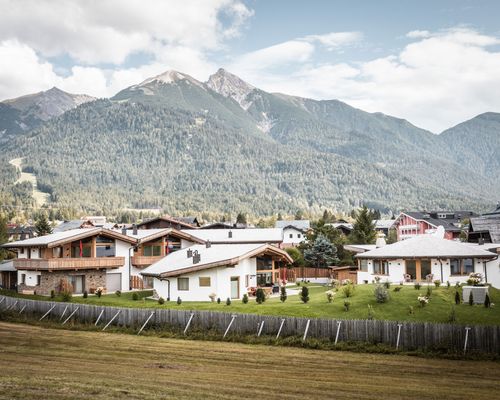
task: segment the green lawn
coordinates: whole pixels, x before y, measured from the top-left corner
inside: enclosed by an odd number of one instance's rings
[[[133,400],[180,399],[336,399],[493,399],[500,391],[499,364],[494,362],[433,359],[399,355],[365,354],[340,351],[326,351],[286,347],[172,339],[111,333],[71,331],[0,322],[0,399],[56,399],[63,400],[94,399],[126,399]]]
[[[373,293],[374,285],[356,285],[354,296],[346,300],[340,290],[332,303],[328,303],[325,294],[327,287],[310,285],[310,301],[306,304],[302,303],[298,296],[289,296],[285,303],[281,303],[279,298],[272,298],[260,305],[251,298],[248,304],[244,304],[240,301],[233,301],[231,305],[227,306],[224,301],[220,304],[207,302],[184,302],[178,306],[174,300],[161,305],[156,302],[142,297],[151,295],[151,291],[139,292],[141,299],[134,301],[131,293],[124,293],[119,297],[114,294],[104,295],[100,298],[91,295],[86,299],[79,297],[73,297],[73,302],[125,307],[170,308],[189,310],[205,310],[227,312],[252,313],[264,315],[281,315],[303,317],[356,319],[366,319],[368,315],[368,305],[373,306],[374,318],[379,319],[406,321],[448,322],[450,311],[454,304],[455,288],[437,287],[432,286],[432,294],[428,305],[421,309],[417,300],[419,294],[426,295],[426,285],[419,290],[415,290],[413,286],[404,286],[400,292],[394,292],[394,284],[390,289],[390,299],[387,303],[381,304],[377,303]],[[466,324],[500,325],[500,290],[490,288],[490,294],[491,302],[496,305],[488,309],[481,305],[470,306],[466,304],[461,304],[455,307],[457,323]],[[344,311],[344,299],[351,303],[349,312]],[[48,300],[44,296],[22,296],[27,297]],[[409,306],[413,306],[414,314],[409,313]]]

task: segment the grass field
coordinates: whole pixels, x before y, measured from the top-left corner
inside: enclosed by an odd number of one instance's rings
[[[119,297],[114,294],[104,295],[100,298],[91,295],[86,299],[74,296],[73,301],[89,304],[130,307],[152,307],[173,308],[189,310],[208,310],[226,312],[253,313],[264,315],[280,315],[304,317],[355,319],[366,319],[368,314],[368,304],[372,305],[374,312],[374,318],[391,320],[410,321],[448,322],[450,311],[454,301],[455,287],[448,288],[444,286],[437,289],[432,285],[433,290],[428,306],[420,308],[417,298],[419,294],[426,295],[426,286],[417,291],[413,286],[404,286],[400,292],[393,292],[394,285],[389,289],[391,298],[387,303],[381,304],[377,303],[373,294],[374,286],[370,285],[357,285],[354,296],[347,299],[351,304],[349,312],[345,312],[343,305],[345,299],[341,292],[337,293],[336,298],[331,304],[327,302],[325,292],[328,288],[314,285],[310,287],[310,301],[306,304],[302,303],[297,295],[288,297],[285,303],[281,303],[279,298],[272,298],[260,305],[252,298],[247,305],[239,301],[233,301],[231,305],[227,306],[224,298],[221,304],[206,302],[183,302],[180,306],[174,301],[167,302],[160,306],[156,301],[145,299],[134,301],[131,293],[124,293]],[[457,323],[468,324],[500,325],[500,290],[490,288],[491,303],[498,304],[487,310],[483,305],[470,306],[466,303],[456,306]],[[141,296],[150,296],[152,291],[142,292]],[[409,314],[409,306],[413,306],[414,314]],[[47,300],[46,297],[37,296],[36,298]]]
[[[481,361],[464,361],[420,358],[396,355],[364,354],[229,343],[167,339],[119,334],[57,330],[27,325],[0,322],[0,399],[124,399],[245,399],[360,399],[493,399],[500,390],[500,363]]]

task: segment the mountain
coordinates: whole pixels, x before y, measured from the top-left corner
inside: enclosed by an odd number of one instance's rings
[[[463,162],[463,157],[468,157],[467,140],[476,141],[474,149],[484,151],[484,144],[498,140],[495,121],[471,120],[469,125],[436,135],[412,125],[406,121],[379,113],[368,113],[336,100],[319,101],[263,91],[220,68],[207,82],[201,82],[186,74],[176,71],[169,71],[124,89],[111,98],[84,103],[52,118],[37,128],[17,136],[1,146],[0,161],[0,183],[12,186],[13,173],[7,162],[13,158],[26,157],[22,168],[37,175],[39,188],[50,193],[53,205],[73,207],[90,212],[107,212],[125,207],[141,209],[163,207],[172,213],[212,211],[236,213],[242,211],[254,214],[293,213],[298,209],[320,212],[323,208],[347,211],[363,203],[384,210],[394,211],[411,208],[489,208],[500,196],[500,177]],[[483,126],[484,135],[472,139],[476,126]]]
[[[85,95],[71,94],[63,91],[55,87],[49,90],[12,99],[6,100],[0,103],[0,131],[8,135],[28,131],[44,122],[84,103],[95,100],[92,96]]]

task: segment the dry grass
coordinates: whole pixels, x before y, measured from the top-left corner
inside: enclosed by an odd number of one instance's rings
[[[30,398],[71,399],[191,399],[198,398],[221,399],[245,398],[262,399],[321,399],[325,398],[352,399],[418,399],[429,398],[452,399],[492,399],[500,390],[500,364],[492,362],[428,359],[405,356],[363,354],[227,343],[141,337],[111,333],[80,332],[50,329],[26,325],[0,323],[0,399]]]

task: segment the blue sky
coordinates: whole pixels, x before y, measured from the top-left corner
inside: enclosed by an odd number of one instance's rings
[[[320,99],[338,99],[370,112],[378,111],[406,119],[419,126],[437,132],[486,111],[500,111],[500,95],[491,89],[500,85],[500,1],[380,1],[188,0],[20,0],[0,0],[0,100],[57,86],[72,93],[86,93],[100,97],[111,96],[119,90],[169,69],[176,69],[205,81],[220,65],[261,89]]]

